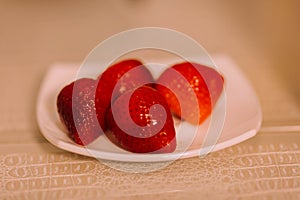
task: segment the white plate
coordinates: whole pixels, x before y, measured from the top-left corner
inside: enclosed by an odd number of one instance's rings
[[[206,152],[203,148],[203,141],[210,122],[206,122],[198,127],[195,127],[185,122],[181,122],[177,121],[176,129],[178,130],[178,125],[182,126],[180,130],[187,133],[183,134],[177,133],[177,147],[175,152],[166,154],[139,154],[128,152],[116,146],[107,139],[105,135],[101,136],[86,148],[76,144],[67,136],[66,132],[59,119],[56,109],[56,99],[59,92],[64,86],[75,79],[79,66],[67,64],[59,64],[50,68],[41,86],[37,104],[37,116],[38,124],[43,135],[48,141],[59,148],[75,153],[107,160],[134,162],[147,162],[170,161],[176,159],[197,156]],[[216,138],[216,144],[212,146],[208,147],[208,151],[216,151],[228,147],[246,140],[254,136],[260,128],[262,117],[260,105],[255,93],[249,83],[240,71],[228,57],[224,56],[218,56],[213,59],[218,64],[218,68],[225,78],[226,104],[226,115],[224,125],[218,138]],[[199,128],[198,133],[194,139],[192,135],[187,132],[195,128]],[[217,105],[214,110],[218,109]],[[174,61],[169,64],[176,63]]]

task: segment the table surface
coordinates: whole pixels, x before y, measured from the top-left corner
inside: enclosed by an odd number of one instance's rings
[[[196,199],[202,197],[208,199],[233,199],[237,198],[254,199],[300,199],[300,85],[298,79],[300,71],[300,1],[294,1],[177,1],[135,1],[131,0],[121,1],[61,1],[57,2],[33,1],[5,1],[0,1],[0,89],[1,93],[0,118],[0,199],[154,199]],[[42,80],[51,64],[59,62],[80,63],[97,44],[113,34],[132,28],[154,26],[173,29],[188,35],[204,46],[210,54],[220,53],[228,55],[243,71],[256,91],[262,107],[263,115],[262,127],[256,136],[242,143],[208,155],[201,159],[197,157],[179,160],[162,169],[147,173],[127,173],[113,169],[95,159],[77,155],[58,149],[44,139],[38,128],[36,120],[36,104],[38,91]],[[112,162],[111,164],[131,168],[147,166],[155,164],[141,164]]]

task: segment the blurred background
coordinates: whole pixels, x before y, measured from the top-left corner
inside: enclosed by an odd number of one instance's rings
[[[300,73],[300,0],[253,0],[249,1],[231,0],[212,0],[208,1],[196,0],[123,0],[91,1],[63,0],[59,1],[13,0],[0,0],[0,48],[1,98],[5,105],[0,105],[0,111],[11,115],[0,116],[1,128],[5,130],[6,121],[18,123],[18,128],[27,130],[36,127],[34,111],[35,103],[29,98],[22,98],[27,95],[36,96],[43,77],[51,64],[57,62],[82,62],[85,57],[96,45],[113,34],[132,28],[152,26],[174,29],[190,36],[199,42],[211,54],[221,53],[230,56],[245,73],[254,86],[262,103],[265,126],[281,123],[285,125],[294,124],[299,124],[300,116],[300,86],[298,77]],[[13,127],[6,127],[9,131]],[[269,90],[273,95],[268,95]],[[25,102],[18,104],[20,100]],[[283,102],[289,102],[288,106]]]

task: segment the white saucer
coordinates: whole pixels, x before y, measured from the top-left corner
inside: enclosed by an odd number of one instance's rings
[[[43,135],[48,141],[59,148],[75,153],[96,158],[116,161],[137,162],[150,162],[169,161],[177,159],[198,156],[205,153],[219,150],[236,144],[246,140],[254,136],[260,128],[262,117],[260,105],[257,96],[246,78],[230,59],[226,56],[213,58],[218,65],[219,70],[223,75],[225,79],[226,115],[223,128],[215,139],[215,145],[211,145],[203,147],[203,142],[205,139],[205,134],[210,125],[214,124],[207,121],[200,126],[193,126],[186,122],[176,121],[177,139],[177,147],[175,152],[166,154],[139,154],[128,152],[116,146],[103,135],[87,147],[83,147],[73,142],[68,136],[59,119],[56,109],[56,98],[61,89],[76,78],[77,72],[80,66],[69,64],[59,64],[50,68],[40,88],[37,104],[37,116],[38,124]],[[216,115],[218,115],[218,109],[222,106],[217,104],[214,111]],[[197,134],[191,133],[190,132],[197,129]],[[177,61],[170,61],[169,64],[173,64]],[[221,116],[216,116],[217,120]]]

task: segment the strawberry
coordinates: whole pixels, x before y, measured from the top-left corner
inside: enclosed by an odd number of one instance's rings
[[[154,82],[154,80],[151,74],[147,68],[139,61],[134,59],[128,59],[117,63],[107,68],[103,73],[99,75],[97,80],[98,82],[96,100],[96,110],[98,117],[102,117],[103,107],[109,108],[111,103],[119,96],[125,92],[132,89],[139,87],[145,84],[150,84]],[[98,120],[101,121],[101,119]]]
[[[154,83],[153,77],[150,72],[140,61],[132,59],[127,59],[129,60],[124,60],[113,65],[106,69],[98,78],[99,83],[98,87],[104,92],[108,95],[110,100],[114,101],[118,96],[127,91],[141,86],[150,83]]]
[[[133,90],[129,91],[123,94],[114,101],[107,113],[107,123],[117,144],[126,150],[137,153],[145,153],[149,152],[154,153],[169,153],[174,151],[176,147],[175,131],[172,116],[165,99],[158,91],[148,86],[143,86]]]
[[[95,80],[87,78],[82,78],[64,87],[60,92],[57,98],[57,109],[61,120],[67,129],[70,136],[77,144],[83,145],[87,145],[93,141],[106,130],[106,125],[104,119],[105,115],[106,107],[99,107],[98,112],[96,117],[95,98],[95,94],[97,83]]]
[[[193,124],[200,124],[212,113],[212,109],[219,97],[223,89],[223,77],[214,69],[200,64],[187,62],[182,62],[184,63],[176,64],[164,71],[158,79],[156,87],[159,92],[164,96],[172,112],[179,117]]]

